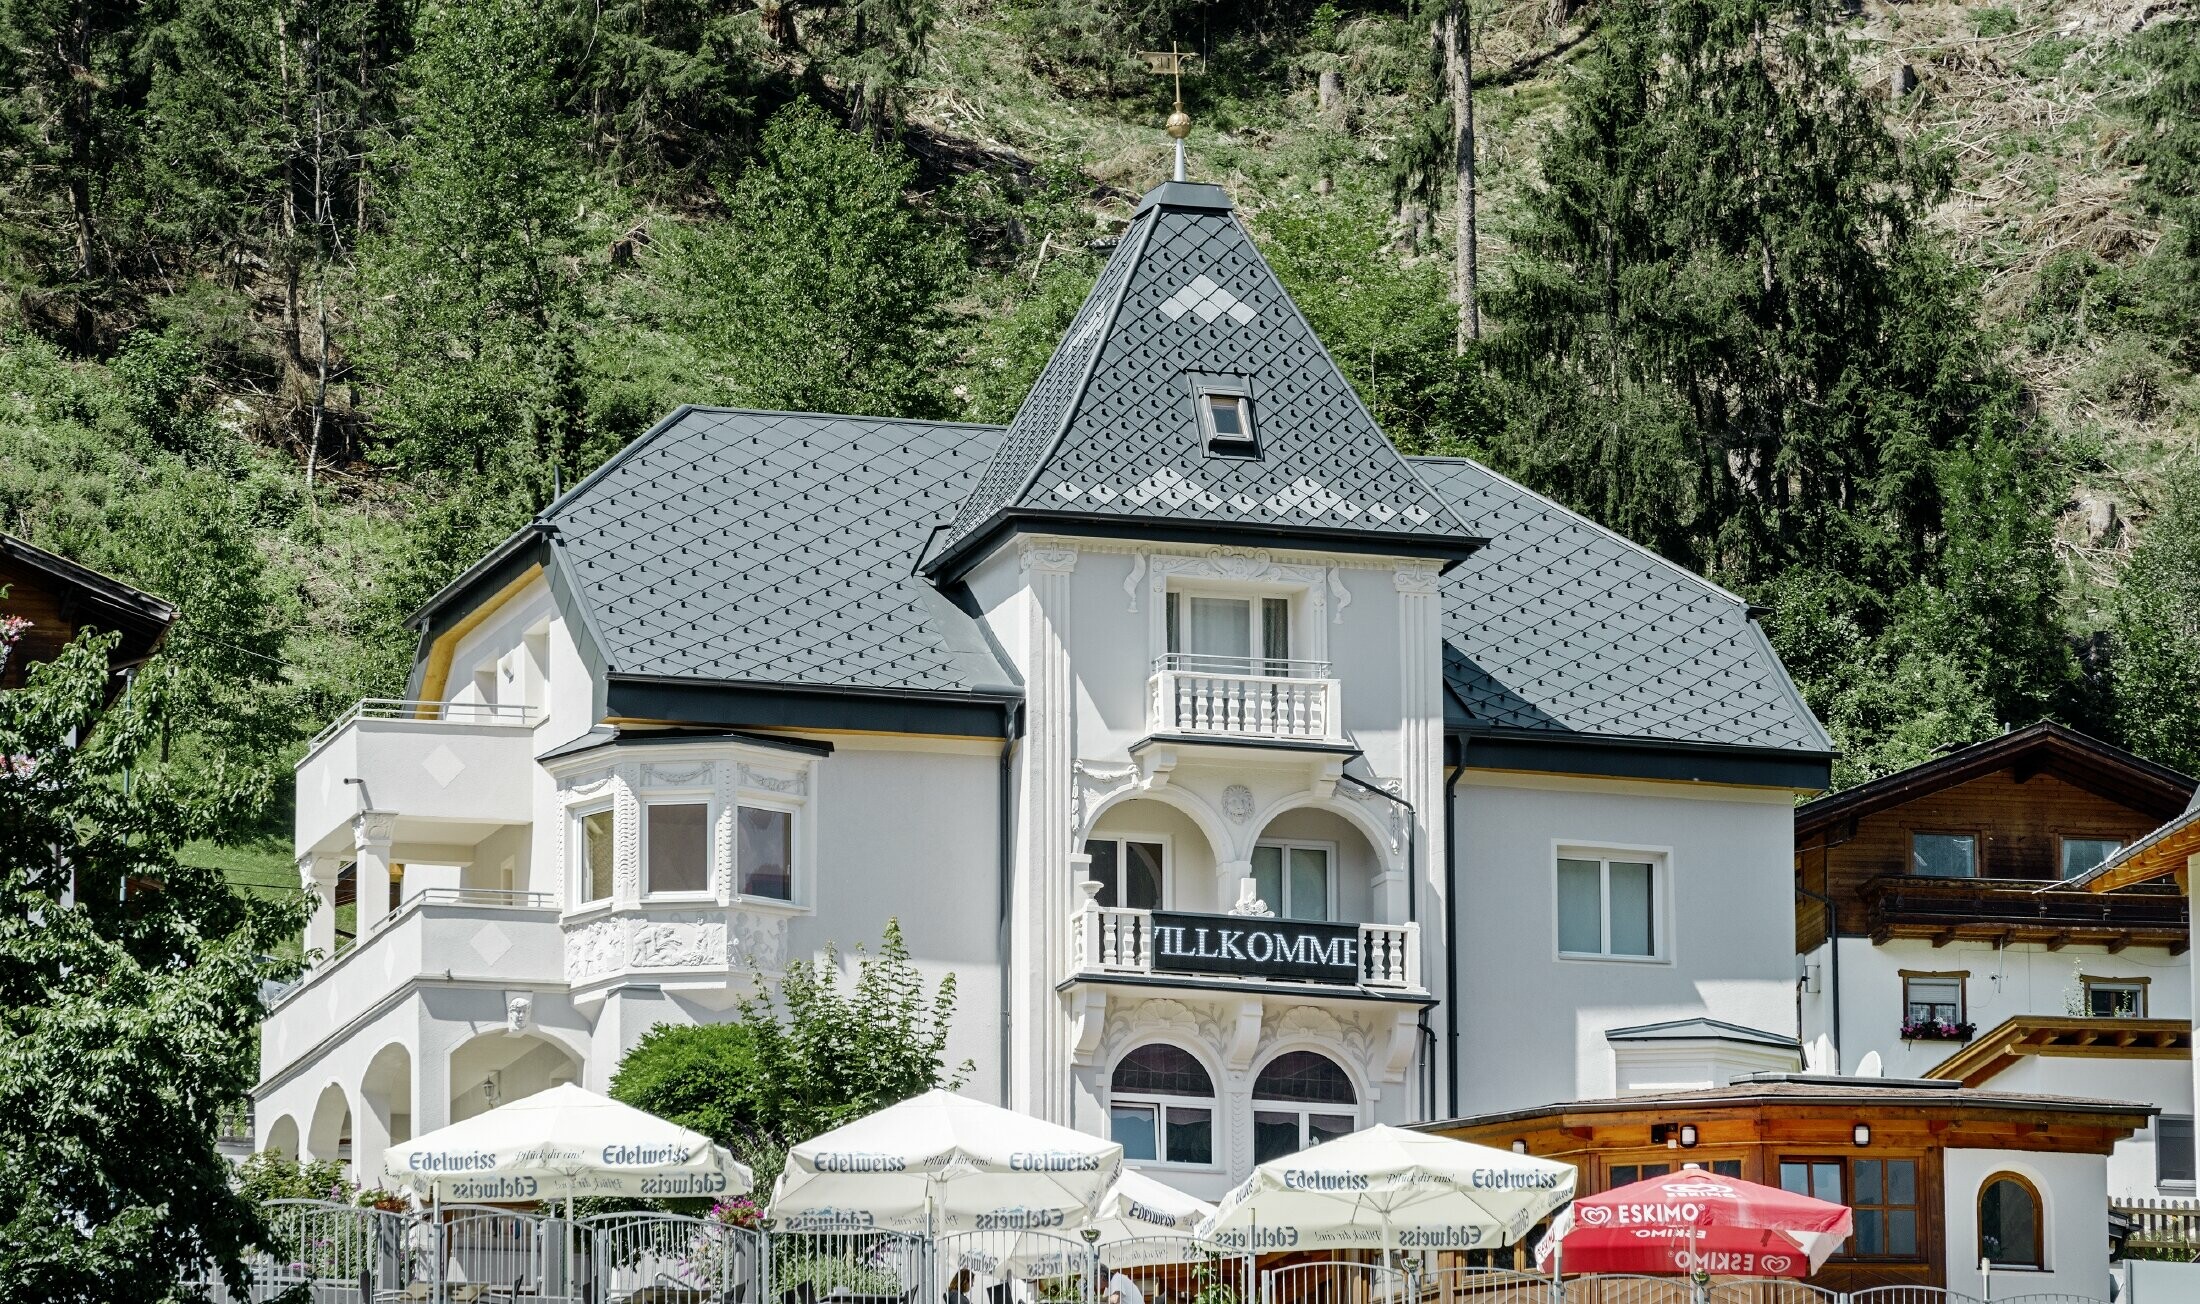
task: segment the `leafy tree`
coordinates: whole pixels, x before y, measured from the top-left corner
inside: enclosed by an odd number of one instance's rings
[[[958,254],[953,237],[928,220],[905,197],[915,169],[899,152],[843,130],[804,100],[777,113],[764,133],[758,157],[725,192],[726,219],[672,236],[658,272],[671,328],[696,356],[703,394],[748,406],[881,415],[936,415],[946,406],[935,379],[946,363],[941,339],[947,295],[955,283]]]
[[[928,995],[923,976],[910,959],[897,921],[889,920],[876,957],[857,956],[853,983],[843,980],[838,953],[829,945],[821,959],[792,961],[779,983],[742,1002],[737,1022],[707,1026],[662,1025],[649,1031],[621,1063],[611,1083],[614,1098],[702,1132],[730,1147],[762,1175],[780,1169],[786,1148],[871,1112],[939,1086],[958,1088],[972,1070],[968,1061],[950,1072],[943,1057],[955,1000],[955,977],[948,973]]]
[[[2190,772],[2200,770],[2200,471],[2188,459],[2174,468],[2137,543],[2114,604],[2111,636],[2115,654],[2113,690],[2116,722],[2126,743],[2141,754]]]
[[[1946,162],[1891,135],[1849,69],[1850,51],[1823,0],[1617,0],[1602,7],[1598,51],[1568,88],[1568,114],[1542,158],[1543,183],[1526,202],[1510,283],[1489,296],[1505,326],[1495,356],[1521,388],[1551,396],[1522,401],[1524,422],[1549,422],[1547,442],[1527,463],[1536,476],[1611,525],[1684,560],[1754,583],[1799,560],[1901,583],[1915,542],[1938,524],[1929,451],[1954,445],[1968,429],[1969,368],[1991,360],[1961,335],[1976,329],[1910,255],[1920,217],[1947,187]],[[1896,336],[1918,314],[1957,335],[1936,341],[1953,360],[1913,356]]]
[[[1292,199],[1262,210],[1254,224],[1263,252],[1317,334],[1391,439],[1409,452],[1457,451],[1462,432],[1488,427],[1486,390],[1474,365],[1455,356],[1455,315],[1446,301],[1445,268],[1431,259],[1404,264],[1392,251],[1382,215],[1368,197],[1341,192],[1329,197]]]
[[[571,466],[581,442],[581,287],[574,273],[587,185],[578,168],[574,123],[560,112],[561,88],[551,75],[561,46],[552,11],[522,0],[482,0],[424,11],[410,71],[412,124],[388,159],[394,190],[389,228],[365,244],[360,263],[366,306],[357,352],[372,385],[382,427],[398,458],[415,468],[499,473],[547,482],[549,463]]]
[[[257,1072],[254,1044],[237,1032],[258,1018],[264,955],[299,921],[288,906],[245,902],[212,872],[182,865],[175,854],[183,840],[219,828],[245,793],[211,805],[189,799],[148,757],[172,708],[166,671],[152,666],[104,719],[99,713],[112,637],[84,637],[0,700],[0,856],[0,1299],[100,1303],[168,1298],[181,1271],[212,1264],[235,1276],[243,1251],[262,1231],[255,1208],[236,1194],[229,1165],[215,1148],[217,1115],[241,1103]]]

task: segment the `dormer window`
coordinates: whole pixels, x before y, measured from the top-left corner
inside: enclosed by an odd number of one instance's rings
[[[1260,452],[1249,388],[1244,378],[1223,376],[1193,376],[1194,400],[1202,439],[1208,454],[1215,456],[1258,458]]]

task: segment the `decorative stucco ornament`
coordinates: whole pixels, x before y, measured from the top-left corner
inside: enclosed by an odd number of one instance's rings
[[[1258,896],[1257,881],[1251,877],[1240,878],[1238,897],[1227,913],[1234,916],[1273,917],[1274,912]]]
[[[1243,823],[1253,814],[1254,802],[1253,794],[1247,786],[1240,784],[1232,784],[1225,789],[1222,800],[1224,811],[1234,822]]]

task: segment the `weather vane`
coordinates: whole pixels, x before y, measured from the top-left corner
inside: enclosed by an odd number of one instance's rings
[[[1175,142],[1173,180],[1179,182],[1186,181],[1185,139],[1190,131],[1191,120],[1184,109],[1182,98],[1182,75],[1189,62],[1200,57],[1195,53],[1181,52],[1172,41],[1172,48],[1169,52],[1139,51],[1152,74],[1170,76],[1174,79],[1175,97],[1174,110],[1167,120],[1166,131]]]

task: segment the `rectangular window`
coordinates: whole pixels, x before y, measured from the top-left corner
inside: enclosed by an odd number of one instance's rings
[[[736,833],[738,870],[737,884],[740,895],[779,901],[793,901],[793,816],[789,811],[743,806],[738,808]]]
[[[2146,1018],[2146,984],[2127,980],[2083,978],[2082,982],[2087,1013],[2092,1017],[2107,1018]]]
[[[702,802],[652,802],[644,805],[645,872],[645,895],[709,893],[710,847],[709,806]]]
[[[1198,392],[1196,408],[1207,450],[1211,455],[1237,457],[1258,457],[1260,451],[1249,397],[1237,386],[1226,381]]]
[[[1153,910],[1165,907],[1165,847],[1162,843],[1122,839],[1093,839],[1086,842],[1085,851],[1091,857],[1090,878],[1102,885],[1096,902],[1101,906]]]
[[[2061,877],[2066,880],[2077,877],[2093,869],[2121,850],[2123,844],[2116,839],[2077,837],[2064,837],[2061,841]]]
[[[2196,1179],[2194,1133],[2194,1119],[2190,1116],[2162,1115],[2155,1120],[2156,1139],[2157,1179],[2159,1185],[2193,1185]]]
[[[1165,635],[1172,668],[1196,673],[1288,675],[1290,668],[1290,599],[1283,597],[1245,598],[1171,592],[1165,595]]]
[[[1158,1106],[1147,1104],[1116,1104],[1111,1106],[1111,1140],[1122,1146],[1124,1160],[1152,1162],[1159,1160],[1159,1137],[1157,1123]]]
[[[1262,843],[1255,847],[1251,862],[1259,898],[1280,918],[1303,920],[1327,920],[1332,918],[1332,890],[1331,851],[1327,846],[1283,843]]]
[[[1656,958],[1660,953],[1660,932],[1657,921],[1659,891],[1655,864],[1639,860],[1560,857],[1557,863],[1558,946],[1561,954],[1578,957]]]
[[[581,891],[581,903],[606,900],[612,897],[615,861],[614,842],[614,813],[609,808],[580,815],[577,820],[579,852],[576,879]]]
[[[1915,833],[1911,841],[1911,868],[1913,874],[1921,876],[1955,878],[1976,877],[1976,837],[1970,834]]]
[[[1781,1187],[1791,1192],[1852,1207],[1854,1232],[1840,1257],[1882,1259],[1916,1259],[1920,1253],[1921,1199],[1918,1180],[1918,1165],[1915,1159],[1782,1159],[1779,1165]]]
[[[1962,978],[1951,976],[1910,976],[1904,978],[1904,1020],[1905,1024],[1922,1023],[1961,1024],[1964,1020],[1964,982]]]

